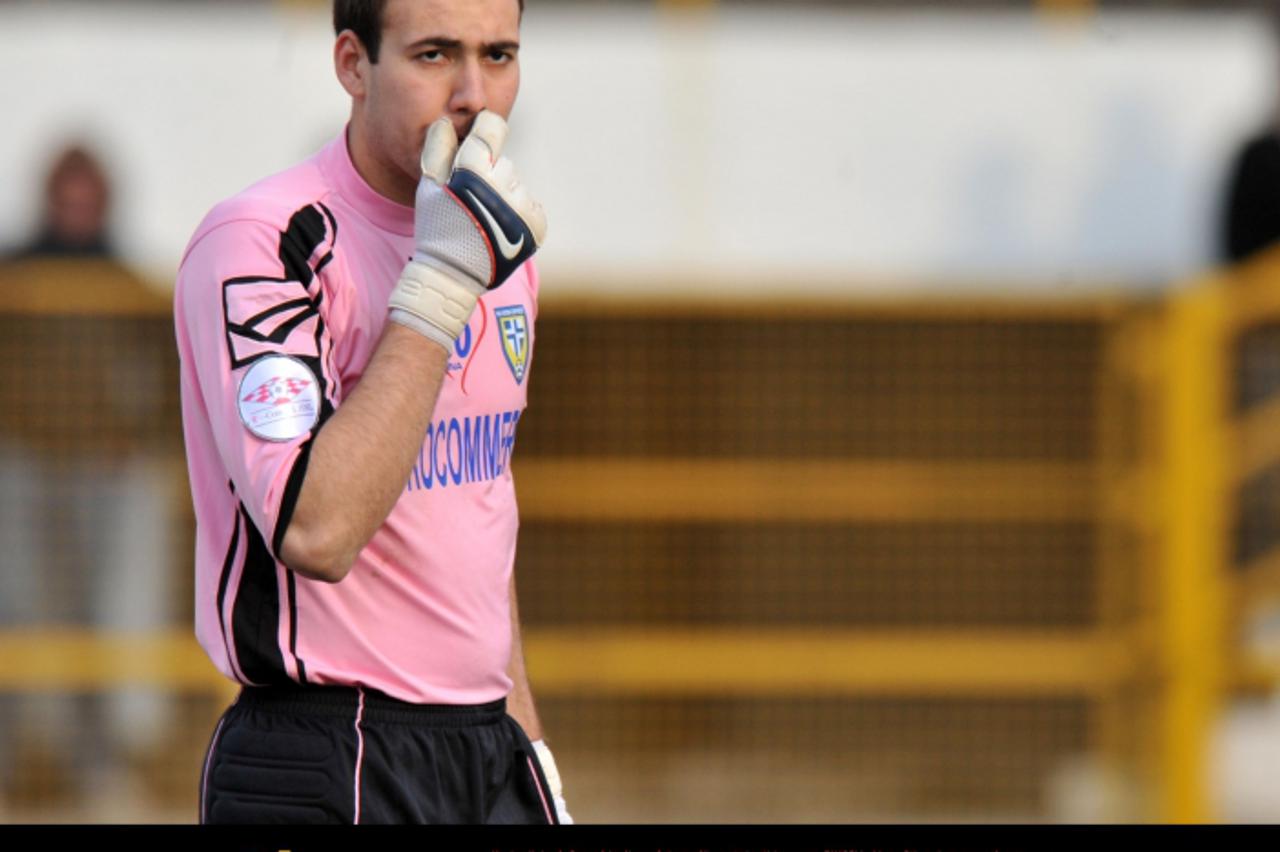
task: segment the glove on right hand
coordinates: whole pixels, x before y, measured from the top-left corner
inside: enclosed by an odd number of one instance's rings
[[[390,319],[415,330],[449,349],[462,332],[479,297],[487,290],[499,286],[544,243],[546,228],[545,212],[521,184],[510,161],[500,155],[509,129],[502,117],[486,110],[477,115],[469,134],[459,147],[452,122],[441,117],[429,127],[421,158],[422,176],[415,199],[415,252],[389,299]]]

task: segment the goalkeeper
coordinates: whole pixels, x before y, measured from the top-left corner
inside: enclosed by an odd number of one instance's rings
[[[175,299],[185,437],[196,516],[196,633],[216,667],[243,687],[213,732],[200,784],[202,822],[569,823],[554,762],[544,743],[523,665],[513,571],[518,520],[510,463],[517,423],[526,404],[538,286],[532,255],[544,240],[545,218],[502,153],[519,82],[520,0],[335,0],[335,72],[352,101],[346,130],[314,157],[217,205],[193,235],[180,268]]]

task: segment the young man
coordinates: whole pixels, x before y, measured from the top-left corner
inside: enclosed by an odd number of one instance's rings
[[[201,781],[204,822],[567,822],[554,763],[545,747],[523,668],[513,574],[517,513],[509,464],[518,420],[525,404],[539,278],[530,258],[544,237],[545,219],[500,151],[519,83],[520,0],[335,0],[335,72],[353,101],[347,130],[313,158],[218,205],[197,229],[180,268],[175,305],[188,459],[197,519],[196,634],[217,667],[244,687],[214,732]]]

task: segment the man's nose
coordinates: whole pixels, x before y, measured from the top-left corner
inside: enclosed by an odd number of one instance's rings
[[[470,58],[459,64],[449,104],[449,111],[456,115],[474,116],[486,107],[486,103],[482,70],[478,61]]]

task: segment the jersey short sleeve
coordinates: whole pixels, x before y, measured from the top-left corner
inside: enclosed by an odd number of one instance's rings
[[[203,454],[212,469],[220,460],[220,469],[276,558],[303,480],[313,437],[338,404],[342,393],[333,362],[320,272],[332,257],[333,222],[320,204],[299,209],[288,222],[278,226],[255,219],[234,219],[208,228],[193,241],[180,268],[175,299],[185,380],[208,421],[205,433],[215,447],[187,448],[192,459]]]

